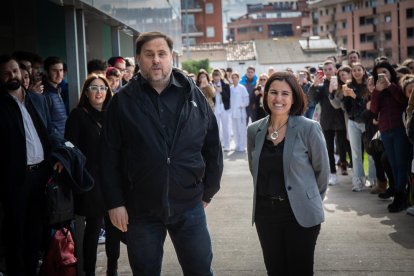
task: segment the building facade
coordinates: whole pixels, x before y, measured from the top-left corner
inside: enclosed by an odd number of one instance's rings
[[[181,0],[181,9],[182,19],[181,23],[182,35],[182,40],[183,46],[195,45],[204,43],[223,42],[222,11],[222,0]]]
[[[311,35],[317,35],[323,37],[330,37],[336,42],[339,47],[350,50],[355,49],[361,52],[363,64],[368,67],[372,67],[374,59],[379,56],[386,56],[390,58],[392,62],[399,63],[409,57],[414,57],[414,1],[410,0],[319,0],[309,2],[309,17],[302,19],[302,28],[309,30]]]
[[[301,26],[302,22],[302,12],[305,7],[303,1],[282,1],[278,0],[267,4],[248,4],[246,14],[236,19],[232,19],[228,24],[228,29],[227,40],[232,41],[243,41],[261,39],[265,39],[281,37],[301,36],[302,34]]]

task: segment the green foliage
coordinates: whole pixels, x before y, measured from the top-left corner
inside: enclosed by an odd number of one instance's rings
[[[203,59],[205,60],[201,60],[195,61],[197,60],[191,60],[182,62],[182,69],[190,73],[197,75],[200,69],[203,69],[210,73],[212,69],[210,68],[208,59]]]

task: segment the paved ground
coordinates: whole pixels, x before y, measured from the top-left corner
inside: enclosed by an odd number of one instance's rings
[[[339,176],[340,184],[329,188],[325,202],[326,221],[323,225],[317,244],[315,260],[315,275],[414,275],[414,218],[402,212],[397,214],[390,214],[385,210],[390,201],[382,201],[369,193],[369,189],[358,194],[351,191],[351,176]],[[248,168],[246,154],[231,152],[225,155],[225,166],[221,189],[207,209],[208,222],[213,244],[214,259],[213,265],[216,276],[257,276],[266,275],[261,252],[255,228],[251,226],[252,192],[252,181]],[[162,275],[177,276],[182,274],[170,242],[167,237]],[[106,261],[104,246],[100,245],[98,254],[97,275],[105,275]],[[123,246],[120,261],[119,275],[132,275],[128,262],[125,248]]]

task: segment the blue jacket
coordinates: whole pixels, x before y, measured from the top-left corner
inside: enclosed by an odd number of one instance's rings
[[[64,135],[65,126],[68,115],[65,101],[67,100],[66,96],[65,99],[62,95],[61,87],[59,86],[56,88],[52,86],[49,82],[45,81],[44,84],[44,91],[43,95],[45,95],[48,105],[50,113],[51,121],[53,126],[57,131],[62,138]]]

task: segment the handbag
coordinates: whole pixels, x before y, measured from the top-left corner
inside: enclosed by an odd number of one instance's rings
[[[69,186],[63,179],[62,175],[54,171],[51,177],[48,181],[46,185],[45,191],[46,203],[46,220],[49,225],[60,224],[72,219],[73,219],[74,215],[74,203],[72,190]]]
[[[365,151],[370,155],[383,155],[381,154],[385,151],[383,143],[381,139],[381,136],[379,131],[377,131],[373,136],[373,137],[369,139],[369,137],[364,137],[364,141]]]
[[[49,244],[47,252],[40,269],[39,274],[41,276],[76,276],[77,274],[76,266],[77,260],[74,254],[74,242],[70,231],[64,227],[60,229],[56,230]]]

